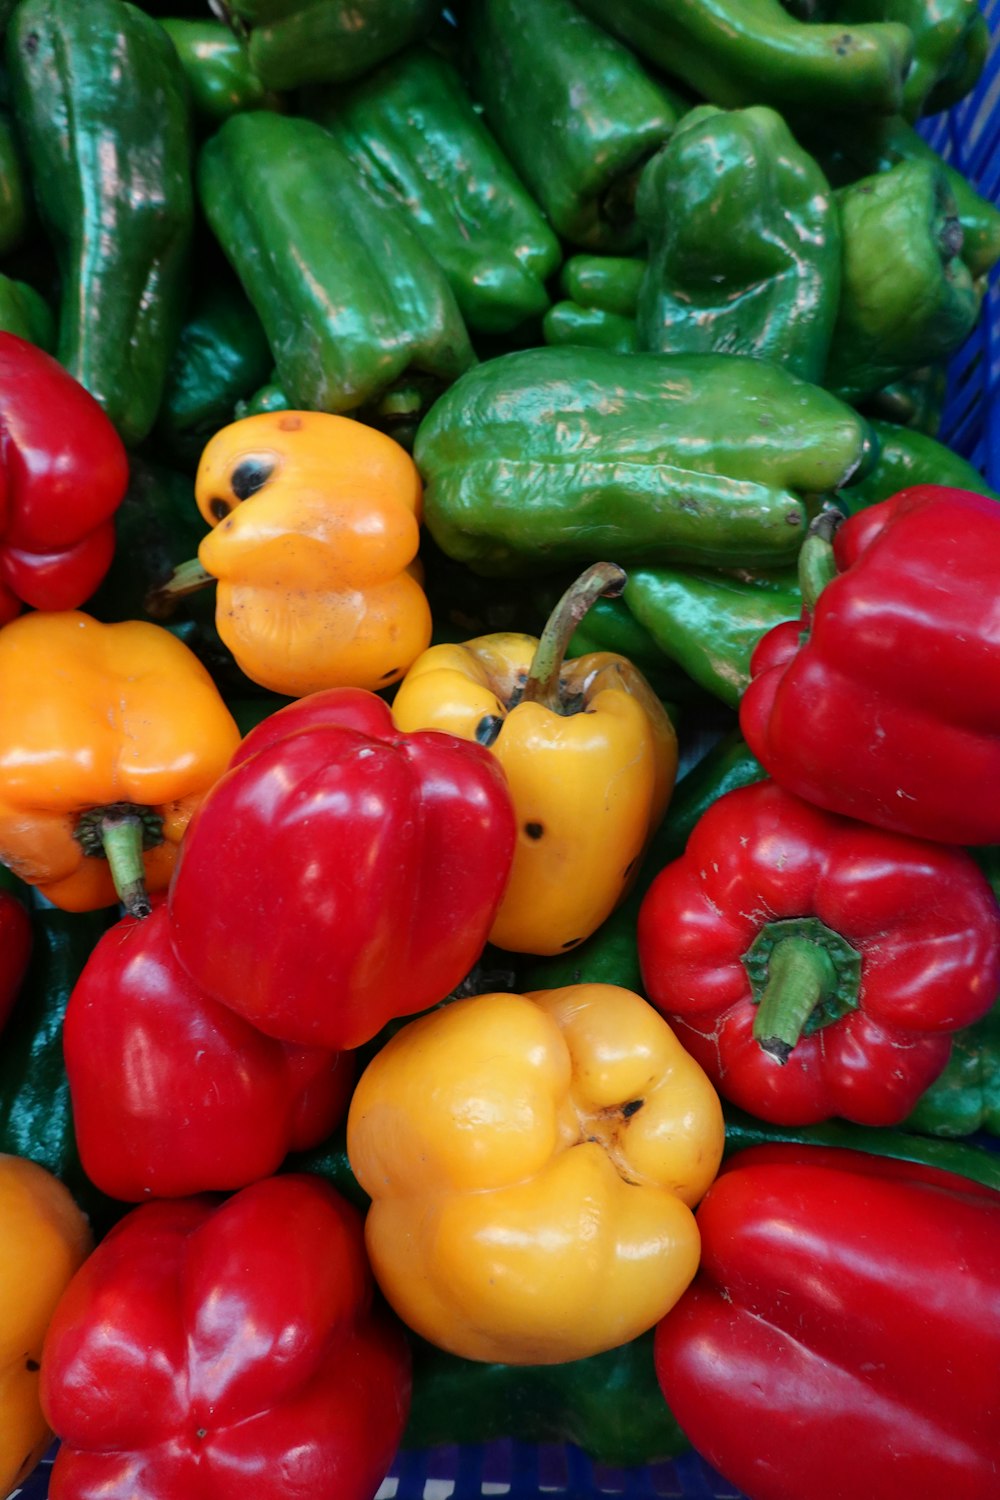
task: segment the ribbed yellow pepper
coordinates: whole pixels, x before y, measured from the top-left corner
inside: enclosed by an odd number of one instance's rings
[[[438,1346],[469,1359],[516,1364],[546,1364],[574,1360],[625,1343],[652,1326],[671,1308],[696,1273],[701,1243],[692,1209],[712,1182],[722,1157],[723,1125],[720,1101],[707,1077],[682,1047],[663,1018],[635,993],[612,985],[588,984],[524,995],[493,993],[457,1001],[404,1026],[370,1062],[356,1088],[348,1117],[347,1146],[352,1171],[371,1198],[365,1237],[376,1277],[391,1306],[412,1329]]]
[[[397,681],[430,640],[431,620],[427,599],[412,570],[418,547],[422,488],[417,468],[405,450],[385,434],[350,418],[314,411],[281,411],[248,417],[222,428],[203,449],[194,490],[202,516],[213,528],[199,546],[198,563],[218,580],[215,626],[246,676],[272,691],[295,697],[335,685],[378,689]]]
[[[597,929],[629,890],[647,841],[665,813],[677,769],[677,738],[666,712],[640,672],[622,656],[599,652],[564,661],[565,642],[589,602],[625,574],[616,568],[608,572],[589,571],[558,605],[540,641],[529,635],[501,633],[429,648],[412,664],[392,703],[393,721],[404,732],[435,728],[489,745],[505,770],[518,820],[518,840],[509,884],[489,941],[506,950],[548,955],[571,950]]]
[[[89,1253],[93,1243],[87,1221],[62,1183],[38,1164],[15,1156],[0,1154],[0,1422],[0,1495],[7,1495],[33,1470],[53,1437],[43,1417],[39,1396],[39,1374],[43,1341],[51,1315],[69,1280]]]

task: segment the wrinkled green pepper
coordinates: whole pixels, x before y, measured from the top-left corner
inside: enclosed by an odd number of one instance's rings
[[[829,394],[768,362],[715,355],[612,354],[585,348],[542,348],[508,354],[474,368],[437,402],[418,430],[414,453],[425,484],[425,523],[443,552],[483,574],[553,573],[565,566],[610,558],[622,564],[776,568],[793,562],[805,533],[807,497],[837,489],[862,472],[874,457],[866,421]]]
[[[779,0],[578,0],[581,9],[643,56],[715,104],[730,108],[765,103],[778,109],[795,104],[814,111],[877,114],[899,111],[913,51],[913,36],[908,27],[890,22],[849,27],[807,23],[790,15]]]
[[[651,79],[634,55],[586,18],[570,0],[471,0],[469,22],[470,81],[488,122],[514,166],[559,234],[577,246],[616,253],[630,252],[642,242],[633,204],[639,176],[648,158],[664,143],[679,115],[670,96]]]
[[[55,318],[48,304],[38,291],[27,283],[0,274],[0,330],[12,333],[51,353],[55,346],[56,331]]]
[[[399,209],[374,201],[357,170],[328,132],[312,120],[260,111],[231,116],[201,150],[197,185],[206,217],[267,332],[280,386],[294,407],[352,415],[390,428],[402,415],[411,420],[476,359],[446,277]]]
[[[278,97],[266,88],[252,69],[247,49],[229,26],[218,20],[186,17],[167,17],[160,22],[173,42],[185,73],[195,114],[207,122],[218,122],[235,113],[250,109],[279,107]]]
[[[329,130],[350,159],[364,172],[376,197],[405,211],[423,242],[445,272],[468,328],[474,332],[503,334],[545,311],[550,301],[544,284],[563,259],[560,244],[473,106],[456,70],[443,58],[424,46],[406,52],[347,89],[325,90],[320,98],[309,100],[309,113]]]
[[[964,1137],[981,1131],[992,1136],[1000,1136],[1000,1004],[978,1022],[954,1035],[951,1056],[945,1069],[925,1093],[905,1123],[905,1128],[934,1136]]]
[[[843,255],[842,294],[824,383],[846,400],[856,401],[876,392],[906,372],[947,356],[958,349],[977,322],[981,298],[974,279],[960,256],[963,234],[947,177],[930,162],[910,161],[841,189],[837,193],[842,225]]]
[[[1000,495],[989,487],[979,472],[956,452],[923,433],[876,420],[869,422],[879,441],[879,455],[869,474],[855,486],[843,492],[839,500],[849,514],[873,505],[915,485],[934,484],[980,493],[998,499]]]
[[[725,111],[706,105],[692,111],[679,122],[666,146],[649,162],[640,182],[636,208],[649,242],[649,263],[639,297],[637,321],[640,348],[668,354],[713,353],[773,358],[799,377],[819,383],[824,375],[838,305],[841,263],[839,219],[831,191],[819,166],[797,143],[782,118],[767,106]]]
[[[238,35],[245,38],[252,70],[267,88],[281,91],[314,82],[343,82],[360,76],[397,51],[429,33],[441,9],[436,0],[352,0],[222,0],[219,6]]]
[[[860,402],[860,409],[867,415],[893,425],[906,427],[933,438],[939,434],[947,394],[948,380],[946,363],[942,362],[911,371]]]
[[[153,426],[183,315],[194,207],[191,179],[191,133],[186,84],[176,51],[160,24],[123,0],[22,0],[8,32],[7,51],[13,102],[43,225],[55,247],[61,274],[57,358],[101,403],[127,445],[138,444]]]

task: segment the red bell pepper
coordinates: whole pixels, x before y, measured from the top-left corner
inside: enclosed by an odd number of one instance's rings
[[[693,829],[685,854],[658,874],[642,903],[638,923],[639,958],[646,992],[723,1095],[761,1119],[792,1126],[838,1116],[867,1125],[901,1123],[949,1060],[952,1033],[988,1012],[1000,989],[1000,909],[987,879],[966,851],[896,835],[822,811],[766,781],[724,795],[707,810]]]
[[[114,514],[128,486],[129,468],[126,450],[112,423],[92,395],[50,355],[12,333],[0,332],[0,625],[18,616],[24,603],[47,612],[74,609],[86,601],[101,582],[111,562],[115,544]]]
[[[181,962],[199,986],[273,1037],[338,1050],[358,1047],[394,1017],[423,1010],[442,1000],[470,970],[484,946],[510,872],[516,824],[504,773],[494,755],[477,744],[435,731],[407,735],[395,730],[387,703],[366,690],[345,688],[316,692],[276,712],[251,731],[197,811],[185,835],[169,893],[174,948]]]
[[[71,994],[65,1015],[63,1046],[80,1158],[90,1180],[108,1195],[128,1202],[239,1188],[275,1172],[289,1151],[311,1148],[325,1138],[346,1112],[354,1074],[353,1057],[276,1041],[201,992],[178,963],[171,948],[166,905],[158,905],[147,919],[126,917],[99,939]]]
[[[697,1212],[703,1256],[695,1281],[656,1330],[656,1370],[667,1403],[691,1442],[725,1477],[759,1500],[996,1500],[1000,1468],[1000,1194],[939,1169],[839,1149],[785,1144],[740,1151],[713,1184]]]
[[[856,514],[837,530],[831,546],[827,534],[835,523],[829,513],[818,518],[802,550],[804,612],[800,623],[780,624],[762,637],[750,661],[752,680],[740,703],[740,725],[751,751],[779,783],[817,805],[898,832],[960,845],[1000,842],[1000,636],[996,603],[1000,590],[1000,504],[981,495],[934,486],[916,486]]]
[[[373,1283],[364,1248],[361,1216],[320,1178],[290,1174],[254,1183],[219,1205],[207,1197],[148,1203],[130,1212],[107,1235],[70,1283],[53,1316],[42,1352],[41,1399],[47,1421],[62,1441],[51,1476],[50,1500],[284,1500],[372,1500],[399,1444],[409,1407],[411,1361],[402,1328],[373,1306]]]
[[[0,1032],[6,1023],[13,1008],[28,966],[32,947],[32,927],[28,912],[18,899],[8,892],[0,890],[0,995]]]

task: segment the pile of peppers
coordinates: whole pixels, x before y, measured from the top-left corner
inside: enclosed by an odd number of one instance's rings
[[[694,1449],[749,1500],[996,1500],[1000,1465],[1000,941],[1000,494],[940,437],[949,363],[979,326],[1000,251],[1000,209],[927,143],[921,123],[973,95],[992,45],[985,6],[958,0],[0,0],[0,1500],[27,1484],[52,1446],[51,1500],[372,1500],[401,1451],[506,1439],[567,1445],[625,1472]]]

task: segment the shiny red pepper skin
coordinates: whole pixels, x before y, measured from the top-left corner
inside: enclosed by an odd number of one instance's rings
[[[99,939],[70,996],[64,1023],[63,1046],[80,1158],[90,1180],[109,1196],[133,1202],[239,1188],[275,1172],[289,1151],[308,1149],[322,1141],[345,1114],[355,1074],[351,1056],[277,1042],[199,990],[172,954],[166,906],[161,903],[147,919],[124,918]]]
[[[900,836],[822,811],[766,781],[725,794],[695,824],[684,855],[659,873],[645,896],[638,918],[638,949],[645,990],[724,1097],[761,1119],[788,1125],[809,1124],[835,1116],[870,1125],[899,1124],[948,1062],[952,1032],[987,1013],[1000,990],[1000,908],[985,876],[966,851]],[[762,930],[778,937],[787,930],[774,924],[806,917],[821,944],[830,934],[847,940],[846,963],[834,963],[852,1007],[796,1041],[785,1063],[765,1051],[752,1034],[758,1010],[745,957]]]
[[[183,966],[202,988],[273,1037],[338,1050],[359,1047],[394,1017],[423,1010],[445,998],[471,968],[484,946],[509,875],[516,824],[504,774],[494,755],[477,744],[435,731],[406,735],[395,730],[388,705],[371,692],[345,688],[314,693],[280,710],[251,731],[234,755],[228,772],[212,787],[186,831],[168,896],[174,947]]]
[[[73,610],[85,602],[100,584],[111,562],[115,543],[114,514],[127,489],[129,471],[126,449],[112,424],[92,395],[51,356],[18,336],[0,331],[0,625],[16,617],[24,604],[46,611]]]
[[[778,782],[817,805],[898,832],[960,845],[1000,843],[1000,634],[995,613],[1000,584],[1000,505],[982,495],[935,486],[916,486],[855,515],[836,532],[833,545],[838,574],[821,591],[811,616],[775,627],[761,639],[750,662],[752,680],[740,703],[740,725],[751,751]]]
[[[837,1149],[784,1144],[739,1151],[713,1184],[698,1210],[703,1259],[696,1280],[656,1330],[656,1371],[669,1407],[694,1446],[731,1482],[759,1500],[996,1500],[1000,1455],[1000,1194],[937,1169]]]
[[[26,909],[16,897],[6,891],[0,890],[0,954],[2,958],[0,965],[0,1032],[9,1018],[26,972],[32,949],[32,935],[31,920]]]
[[[409,1351],[400,1326],[372,1308],[373,1282],[364,1249],[361,1217],[330,1186],[317,1177],[289,1174],[254,1183],[219,1205],[209,1197],[151,1202],[131,1211],[106,1236],[68,1287],[54,1315],[43,1350],[41,1393],[45,1416],[61,1441],[49,1488],[50,1500],[279,1500],[295,1495],[320,1500],[371,1500],[396,1452],[411,1398]]]

